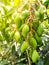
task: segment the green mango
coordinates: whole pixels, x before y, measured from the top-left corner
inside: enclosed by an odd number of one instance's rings
[[[23,21],[28,17],[29,17],[29,12],[26,10],[25,10],[21,13],[21,17]]]
[[[41,5],[39,9],[38,8],[39,16],[40,21],[43,21],[44,18],[45,6]]]
[[[38,19],[39,19],[39,12],[37,11],[35,11],[35,18]]]
[[[41,5],[39,9],[38,10],[39,13],[42,14],[44,13],[45,7],[46,6]]]
[[[14,35],[15,31],[12,31],[10,34],[10,38],[12,38]]]
[[[26,36],[29,31],[29,26],[26,24],[25,24],[22,30],[22,36],[25,37],[26,37]]]
[[[24,41],[21,47],[21,52],[23,53],[28,47],[28,42],[26,41]]]
[[[39,55],[37,51],[35,49],[32,54],[32,60],[35,64],[36,63],[39,57]]]
[[[35,36],[34,34],[36,41],[37,39],[37,43],[41,44],[42,42],[42,38],[37,35],[37,33],[35,33]]]
[[[19,27],[19,31],[23,31],[22,30],[25,24],[22,24],[20,28]]]
[[[33,49],[30,48],[29,51],[29,57],[32,58]]]
[[[38,35],[41,36],[42,35],[44,30],[42,26],[40,24],[37,30]]]
[[[16,31],[14,37],[17,42],[21,41],[20,40],[20,33]]]
[[[19,28],[21,26],[22,22],[22,20],[20,16],[16,16],[15,21],[17,27]]]
[[[30,39],[30,43],[33,47],[35,50],[37,47],[37,43],[34,37],[31,37]]]

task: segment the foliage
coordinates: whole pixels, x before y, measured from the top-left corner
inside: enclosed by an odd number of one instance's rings
[[[22,0],[13,0],[15,1],[11,0],[4,0],[6,1],[2,0],[4,1],[1,0],[0,5],[0,65],[48,65],[49,63],[49,0],[44,0],[46,1],[40,0],[30,0],[30,1],[28,0],[24,0],[26,1]]]

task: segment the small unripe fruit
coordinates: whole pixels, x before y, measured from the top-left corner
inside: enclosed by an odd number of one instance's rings
[[[38,19],[39,19],[39,12],[37,11],[35,11],[35,18]]]
[[[15,32],[15,33],[14,37],[17,42],[20,41],[20,33],[19,32]]]
[[[42,26],[40,24],[37,30],[38,35],[41,36],[43,34],[43,30],[44,31]]]
[[[23,20],[24,20],[29,16],[29,12],[26,10],[24,11],[23,11],[21,15],[22,19]]]
[[[39,57],[39,55],[37,51],[35,49],[32,54],[32,60],[35,64],[36,63]]]
[[[26,24],[25,24],[22,30],[22,34],[24,38],[25,37],[29,31],[29,26]]]
[[[30,48],[29,51],[29,57],[32,58],[33,49]]]
[[[19,17],[18,15],[15,19],[16,26],[19,28],[21,26],[22,22],[20,15]]]
[[[44,7],[42,4],[38,10],[39,13],[42,14],[46,11],[45,5]]]
[[[36,38],[31,37],[30,39],[30,43],[33,47],[35,50],[37,47],[37,43],[35,39]]]
[[[22,24],[20,28],[19,27],[19,31],[23,31],[22,30],[25,24]]]
[[[12,38],[14,35],[15,31],[12,31],[10,34],[10,38]]]
[[[44,18],[44,12],[46,12],[46,10],[45,6],[41,5],[38,10],[39,14],[40,14],[39,17],[40,21],[42,22]]]
[[[35,38],[37,41],[37,43],[41,44],[42,42],[42,38],[37,35],[37,33],[35,33]]]
[[[28,47],[28,42],[26,41],[24,41],[21,47],[21,52],[23,53]]]

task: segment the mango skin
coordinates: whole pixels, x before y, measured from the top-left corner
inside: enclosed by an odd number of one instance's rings
[[[28,10],[24,10],[21,14],[21,19],[24,21],[28,16],[29,18],[29,14]]]
[[[37,51],[35,49],[32,54],[32,60],[35,64],[36,63],[39,57],[39,55]]]
[[[19,32],[15,32],[15,33],[14,37],[17,42],[20,40],[20,33]]]
[[[44,30],[42,26],[40,24],[37,30],[37,33],[40,37],[42,35]]]
[[[22,24],[20,28],[19,27],[19,31],[23,31],[22,30],[25,24]]]
[[[21,25],[22,23],[22,20],[20,16],[16,16],[15,21],[15,23],[18,29]]]
[[[37,47],[37,43],[34,37],[31,37],[30,40],[30,44],[35,50]]]
[[[28,42],[26,41],[24,41],[21,47],[21,52],[23,53],[28,47]]]
[[[26,24],[25,24],[22,30],[22,36],[25,37],[26,37],[26,36],[29,31],[29,26]]]
[[[39,19],[39,12],[37,11],[35,11],[35,18],[38,19]]]
[[[37,35],[39,34],[35,33],[35,36],[34,34],[36,41],[37,39],[37,42],[40,46],[42,43],[42,38]]]

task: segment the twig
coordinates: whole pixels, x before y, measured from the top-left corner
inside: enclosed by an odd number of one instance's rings
[[[28,50],[26,50],[27,55],[28,59],[28,65],[32,65],[30,63],[29,53],[28,55]]]

